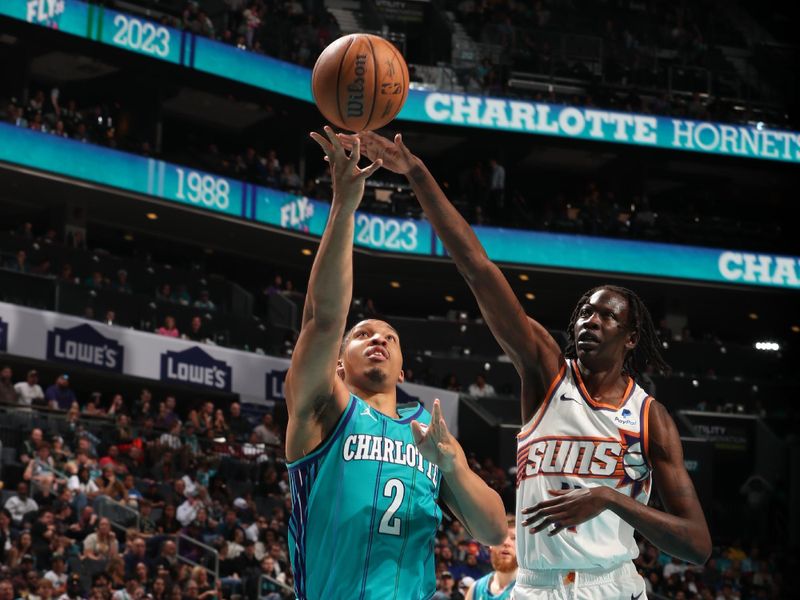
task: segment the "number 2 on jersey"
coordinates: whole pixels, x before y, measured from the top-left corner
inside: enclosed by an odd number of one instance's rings
[[[392,499],[381,519],[378,532],[384,534],[398,536],[401,534],[401,518],[394,516],[401,506],[404,496],[405,490],[403,482],[398,479],[394,478],[388,480],[385,485],[383,491],[383,496]]]

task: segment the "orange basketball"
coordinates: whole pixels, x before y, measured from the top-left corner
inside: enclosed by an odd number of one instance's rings
[[[409,76],[406,62],[394,45],[380,37],[368,34],[351,34],[337,39],[323,51],[316,62],[312,74],[312,91],[317,106],[325,118],[337,127],[354,132],[381,128],[393,120],[404,104],[408,93]]]

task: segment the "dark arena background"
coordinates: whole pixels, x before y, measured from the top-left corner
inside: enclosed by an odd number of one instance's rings
[[[673,560],[642,539],[636,564],[652,598],[716,599],[795,598],[800,536],[800,378],[800,248],[796,222],[800,160],[797,35],[783,2],[762,1],[550,0],[531,2],[464,0],[108,0],[3,0],[0,4],[0,438],[1,442],[0,599],[294,598],[287,545],[288,487],[283,445],[287,416],[282,383],[299,329],[306,283],[330,206],[331,182],[322,155],[307,133],[325,125],[311,98],[310,70],[321,50],[342,34],[368,31],[392,40],[408,61],[412,83],[405,109],[381,134],[403,133],[407,147],[422,157],[508,278],[527,312],[565,343],[570,314],[584,290],[606,282],[634,288],[652,312],[671,375],[644,374],[647,390],[668,408],[682,436],[685,458],[710,526],[714,549],[708,564],[696,568]],[[497,490],[514,513],[515,433],[520,429],[519,377],[483,322],[474,299],[424,217],[405,179],[384,170],[371,177],[357,220],[353,315],[386,317],[402,336],[405,364],[404,401],[441,399],[446,421],[464,446],[473,468]],[[485,550],[447,516],[436,541],[438,598],[463,598],[461,580],[490,571]]]

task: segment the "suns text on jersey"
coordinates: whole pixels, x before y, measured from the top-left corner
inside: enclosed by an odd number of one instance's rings
[[[393,439],[385,437],[366,434],[351,434],[346,437],[342,446],[342,457],[347,462],[357,460],[378,461],[415,468],[426,476],[435,486],[439,479],[439,470],[437,465],[425,459],[413,443]]]
[[[578,475],[586,477],[618,477],[622,471],[622,456],[625,450],[619,440],[607,439],[561,439],[545,438],[532,440],[525,449],[521,449],[518,455],[518,470],[520,479],[542,475]]]

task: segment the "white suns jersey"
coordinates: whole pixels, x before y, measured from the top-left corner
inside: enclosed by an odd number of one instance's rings
[[[554,498],[547,490],[568,490],[605,485],[630,496],[644,504],[648,503],[651,487],[651,469],[648,457],[648,412],[652,399],[631,378],[621,406],[615,407],[597,402],[588,395],[575,361],[566,360],[534,416],[518,435],[517,474],[517,555],[520,568],[532,570],[569,570],[607,568],[637,557],[638,551],[631,526],[608,509],[587,522],[549,537],[546,529],[534,535],[520,523],[527,518],[520,510]]]

